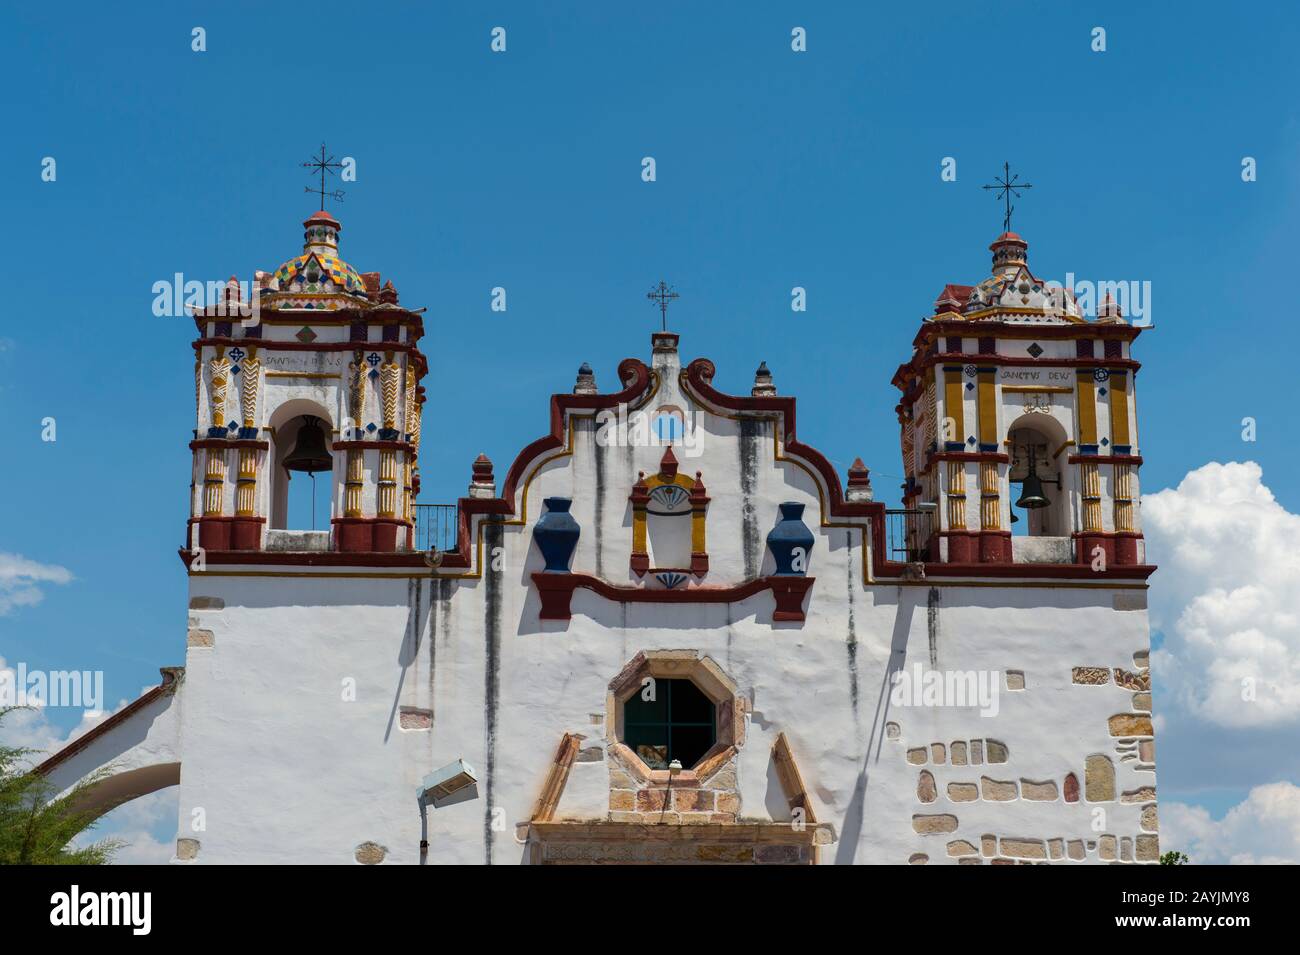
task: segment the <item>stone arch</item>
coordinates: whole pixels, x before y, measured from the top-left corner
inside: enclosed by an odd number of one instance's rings
[[[47,778],[54,793],[65,793],[78,783],[98,773],[102,776],[77,804],[78,810],[90,812],[94,819],[129,801],[180,783],[179,711],[178,692],[183,681],[184,668],[163,668],[161,683],[62,748],[36,767],[34,771]]]

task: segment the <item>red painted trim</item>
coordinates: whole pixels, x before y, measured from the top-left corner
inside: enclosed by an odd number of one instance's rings
[[[331,441],[332,450],[397,450],[409,452],[414,451],[414,446],[411,442],[401,441],[357,440],[348,440],[339,439]]]
[[[1117,339],[1132,342],[1147,327],[1124,324],[1103,324],[1091,321],[1057,325],[1029,325],[989,319],[974,320],[961,318],[937,319],[924,322],[913,341],[916,347],[931,338],[949,336],[976,337],[994,337],[1024,339]]]
[[[1029,580],[1052,579],[1145,580],[1158,569],[1153,565],[1138,565],[1108,566],[1107,571],[1093,571],[1089,564],[957,563],[925,562],[925,577],[1020,578]],[[902,578],[908,564],[894,561],[883,561],[874,565],[877,578]]]
[[[177,672],[183,672],[183,668],[159,668],[163,678],[161,684],[147,691],[134,701],[105,719],[36,766],[33,772],[45,776],[52,770],[85,749],[93,742],[130,718],[135,714],[163,696],[174,692],[178,685]]]
[[[212,439],[206,438],[191,441],[189,445],[190,450],[209,449],[244,449],[269,450],[269,441],[250,439]]]
[[[579,588],[589,589],[608,600],[620,603],[732,603],[771,589],[776,602],[773,619],[777,621],[801,621],[805,619],[801,604],[816,579],[811,577],[777,576],[760,577],[732,587],[703,586],[677,590],[616,586],[597,577],[585,574],[534,572],[532,576],[542,602],[541,619],[570,619],[570,603],[573,591]]]
[[[733,411],[755,411],[777,413],[784,417],[784,446],[787,453],[802,458],[820,474],[826,486],[829,515],[840,517],[865,517],[883,525],[885,506],[878,502],[848,502],[845,498],[839,476],[827,458],[816,449],[798,440],[796,436],[796,399],[790,396],[731,396],[717,390],[711,385],[716,369],[709,359],[699,358],[691,362],[686,371],[688,382],[695,393],[707,403]]]
[[[458,553],[445,555],[442,566],[450,568],[467,568],[472,566],[472,518],[474,514],[507,516],[515,514],[515,497],[524,476],[535,460],[545,454],[565,446],[565,411],[608,408],[631,402],[645,392],[651,381],[649,368],[638,359],[626,358],[618,365],[618,376],[625,386],[620,392],[592,395],[553,394],[550,405],[550,431],[524,448],[517,456],[507,472],[501,494],[494,498],[460,498],[458,504]]]
[[[305,351],[309,352],[356,351],[374,352],[388,351],[409,353],[416,361],[420,378],[429,372],[427,359],[414,342],[317,342],[305,343],[294,341],[216,337],[200,337],[191,344],[197,355],[201,353],[203,346],[244,347],[256,347],[259,353],[279,351]],[[263,371],[277,371],[281,369],[267,368]],[[312,324],[305,320],[304,325]]]
[[[428,568],[422,552],[356,552],[324,551],[314,552],[222,551],[206,550],[205,562],[210,565],[357,567]],[[188,548],[179,548],[178,555],[187,569],[195,556]]]

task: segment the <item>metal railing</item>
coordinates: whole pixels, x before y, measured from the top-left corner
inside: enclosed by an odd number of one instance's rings
[[[417,550],[426,551],[433,549],[444,552],[457,550],[458,540],[458,506],[454,504],[416,504],[414,507],[415,513],[414,545]]]
[[[923,562],[937,560],[937,554],[933,553],[934,509],[885,509],[888,560],[902,562]]]

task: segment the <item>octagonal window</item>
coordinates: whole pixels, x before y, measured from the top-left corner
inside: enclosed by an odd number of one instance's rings
[[[717,740],[716,704],[690,679],[653,679],[625,702],[623,715],[624,743],[651,769],[667,769],[672,760],[677,759],[685,769],[692,767],[707,753]]]

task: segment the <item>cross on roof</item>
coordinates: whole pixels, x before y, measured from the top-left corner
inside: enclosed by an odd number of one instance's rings
[[[325,176],[327,171],[333,176],[336,168],[342,168],[342,163],[334,161],[333,155],[327,157],[325,144],[321,143],[320,156],[300,164],[304,167],[317,170],[320,176],[320,185],[318,189],[305,187],[306,192],[320,194],[320,207],[323,212],[325,199],[329,198],[339,202],[343,201],[344,192],[340,190],[326,191],[325,186]]]
[[[662,328],[666,333],[666,311],[671,301],[681,297],[671,287],[661,280],[656,288],[647,293],[647,298],[659,307],[661,314]]]
[[[1019,190],[1032,188],[1032,184],[1019,182],[1019,175],[1011,175],[1009,168],[1009,163],[1004,162],[1004,175],[1000,178],[995,178],[994,184],[985,185],[981,188],[988,190],[998,190],[997,198],[1005,200],[1004,232],[1010,232],[1011,218],[1014,207],[1011,203],[1012,194],[1018,199],[1021,194]]]

